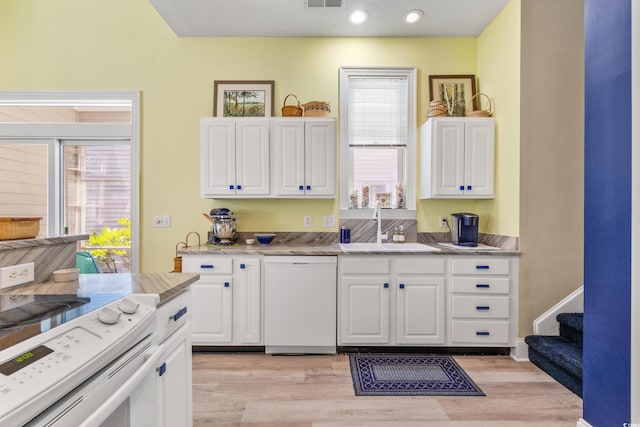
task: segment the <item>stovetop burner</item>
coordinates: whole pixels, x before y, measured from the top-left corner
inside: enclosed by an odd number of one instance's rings
[[[0,295],[0,351],[31,337],[62,324],[118,299],[124,295],[112,294],[95,294],[88,296],[80,296],[72,294],[48,294],[44,295]]]

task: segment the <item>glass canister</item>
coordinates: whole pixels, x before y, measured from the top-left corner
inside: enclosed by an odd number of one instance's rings
[[[340,243],[349,243],[351,242],[350,237],[350,228],[345,227],[347,226],[342,226],[340,230]]]

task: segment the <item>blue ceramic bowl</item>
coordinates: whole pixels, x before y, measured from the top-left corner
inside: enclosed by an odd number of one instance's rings
[[[256,240],[262,245],[268,245],[272,242],[276,235],[275,233],[258,233],[260,234],[255,234]]]

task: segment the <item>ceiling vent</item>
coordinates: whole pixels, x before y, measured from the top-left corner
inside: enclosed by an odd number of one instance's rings
[[[307,7],[312,8],[321,8],[338,7],[342,7],[342,0],[306,0],[307,6]]]

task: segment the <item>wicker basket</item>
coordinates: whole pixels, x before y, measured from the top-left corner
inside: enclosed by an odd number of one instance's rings
[[[316,101],[313,101],[303,104],[304,110],[304,117],[327,117],[331,112],[330,108],[330,104],[327,102]]]
[[[0,240],[11,240],[33,238],[37,236],[39,232],[41,218],[22,218],[0,217]]]
[[[297,97],[293,94],[289,94],[285,97],[281,111],[283,117],[302,117],[303,110]],[[287,100],[290,95],[294,97],[297,103],[297,106],[291,105],[286,105]]]
[[[467,110],[466,115],[469,117],[490,117],[494,112],[494,107],[493,100],[487,95],[482,93],[478,93],[471,98],[467,106]],[[486,108],[482,108],[482,101],[481,97],[485,97],[487,102]],[[475,101],[477,104],[477,111],[476,108]],[[479,99],[476,101],[476,97]]]

